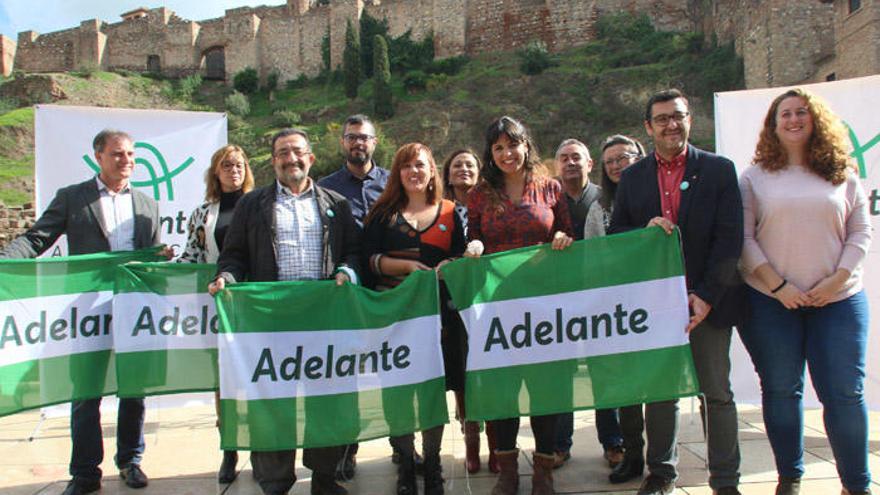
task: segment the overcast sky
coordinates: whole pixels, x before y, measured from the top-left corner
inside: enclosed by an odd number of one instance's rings
[[[209,19],[222,16],[226,9],[240,6],[275,5],[283,4],[285,0],[166,0],[162,3],[155,3],[142,0],[0,0],[0,33],[16,40],[19,32],[33,30],[39,33],[47,33],[77,26],[81,21],[95,18],[108,22],[119,22],[121,14],[139,7],[156,8],[164,5],[182,18],[193,20]]]

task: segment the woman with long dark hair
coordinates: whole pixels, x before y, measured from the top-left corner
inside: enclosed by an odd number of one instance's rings
[[[765,118],[753,161],[740,178],[744,209],[744,244],[741,262],[742,272],[749,287],[750,319],[738,330],[760,378],[764,421],[779,475],[776,495],[798,494],[803,470],[803,386],[805,365],[809,365],[813,386],[823,406],[824,423],[845,495],[869,494],[870,476],[868,464],[868,417],[863,395],[868,325],[868,306],[862,286],[862,265],[871,241],[871,227],[866,198],[847,148],[847,131],[843,124],[818,97],[803,89],[792,89],[774,99]]]
[[[487,130],[483,159],[484,165],[480,182],[470,194],[468,202],[468,238],[481,243],[482,249],[470,245],[466,255],[473,256],[483,252],[487,254],[550,242],[553,249],[564,249],[571,245],[573,232],[566,202],[559,182],[547,176],[536,147],[524,125],[511,117],[504,116],[492,122]],[[558,415],[531,416],[530,421],[536,444],[532,494],[553,494],[554,445]],[[516,441],[519,428],[519,417],[492,421],[497,443],[496,454],[501,472],[491,494],[496,495],[516,494],[519,482]]]
[[[211,164],[205,174],[206,191],[205,196],[206,202],[199,206],[191,213],[188,223],[188,237],[185,249],[178,261],[194,263],[216,263],[223,245],[223,241],[231,220],[235,205],[242,196],[254,188],[254,178],[245,153],[241,147],[234,145],[226,145],[216,151],[211,158]],[[223,483],[230,483],[236,479],[238,456],[235,450],[224,450],[223,460],[218,473],[218,482]],[[219,427],[219,391],[215,395]]]
[[[456,215],[454,202],[443,199],[443,185],[430,148],[420,143],[410,143],[401,147],[395,154],[386,188],[365,218],[365,249],[370,269],[376,277],[376,289],[381,291],[397,286],[411,273],[418,270],[432,270],[452,258],[460,256],[464,249],[465,235],[460,215]],[[453,322],[448,290],[442,282],[440,288],[443,356],[446,367],[446,385],[448,390],[463,390],[463,365],[453,365],[450,360],[463,354],[457,339],[447,337],[449,327]],[[425,494],[430,495],[442,495],[444,488],[440,460],[440,448],[443,432],[443,425],[422,431],[424,466]],[[391,437],[392,446],[400,453],[396,494],[401,495],[416,494],[414,434]]]

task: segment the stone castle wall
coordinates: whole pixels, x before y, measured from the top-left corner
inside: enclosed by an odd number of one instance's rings
[[[16,49],[16,43],[11,39],[0,34],[0,76],[7,77],[11,75],[13,69],[13,65]]]
[[[243,68],[255,67],[263,78],[276,71],[281,81],[319,73],[323,66],[321,47],[324,37],[329,37],[331,67],[341,65],[347,20],[357,23],[363,12],[388,22],[391,35],[397,36],[409,30],[417,40],[433,32],[437,57],[516,49],[536,39],[544,42],[551,51],[566,49],[594,38],[596,21],[605,14],[622,11],[647,14],[659,29],[681,31],[700,30],[725,42],[733,41],[745,62],[747,87],[777,86],[825,78],[826,73],[835,72],[839,78],[880,72],[880,0],[864,0],[862,9],[852,14],[841,13],[849,2],[824,0],[592,0],[333,0],[319,4],[314,0],[290,0],[283,6],[228,9],[222,18],[199,21],[183,20],[166,8],[150,9],[144,17],[112,23],[95,20],[83,21],[79,27],[43,35],[30,31],[19,34],[14,66],[26,72],[67,71],[89,66],[146,72],[148,59],[159,60],[160,72],[171,77],[205,72],[205,54],[210,50],[223,49],[226,81]],[[3,58],[12,50],[3,45]]]

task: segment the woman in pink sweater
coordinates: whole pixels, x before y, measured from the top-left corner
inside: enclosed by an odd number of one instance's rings
[[[809,365],[814,388],[824,407],[824,422],[844,491],[848,495],[869,493],[867,409],[863,397],[869,309],[862,287],[861,265],[870,244],[871,230],[865,195],[848,154],[845,127],[820,99],[803,89],[793,89],[775,98],[767,113],[751,167],[742,174],[740,182],[744,206],[744,243],[741,266],[749,291],[752,309],[749,321],[739,332],[759,375],[761,383],[764,419],[780,477],[776,495],[798,494],[803,468],[803,413],[802,398],[805,364]]]

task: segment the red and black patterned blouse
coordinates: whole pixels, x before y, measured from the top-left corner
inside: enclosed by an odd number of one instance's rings
[[[573,231],[567,205],[561,185],[555,179],[535,178],[526,183],[520,204],[514,204],[502,193],[502,211],[498,211],[491,203],[486,188],[491,187],[483,181],[470,192],[468,199],[468,239],[479,240],[484,244],[484,254],[490,254],[517,248],[550,242],[555,232],[561,231],[573,237]]]
[[[438,206],[436,217],[431,225],[422,230],[415,229],[398,214],[393,215],[389,221],[374,219],[365,226],[365,249],[370,268],[374,266],[375,256],[379,254],[402,259],[417,260],[430,267],[434,267],[444,259],[458,257],[463,253],[465,241],[464,226],[453,202],[445,199]],[[376,273],[378,278],[376,290],[381,290],[397,286],[405,278]]]

